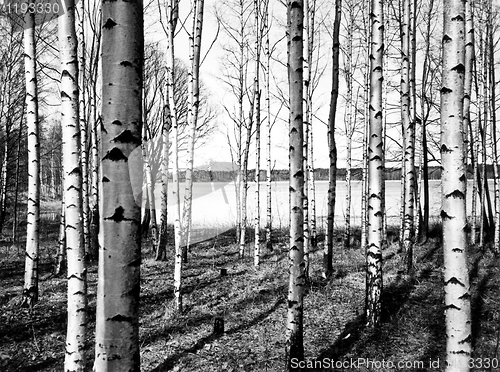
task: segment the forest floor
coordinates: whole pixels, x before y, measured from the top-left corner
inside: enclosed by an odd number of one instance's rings
[[[178,371],[194,372],[207,371],[283,371],[287,288],[288,284],[287,235],[283,231],[276,239],[273,252],[264,253],[260,269],[254,269],[249,242],[246,259],[238,259],[238,248],[222,235],[209,242],[200,243],[193,247],[183,273],[185,312],[177,315],[173,309],[173,261],[156,262],[148,245],[144,243],[141,279],[140,325],[141,370],[145,372]],[[442,279],[443,261],[440,234],[436,229],[426,244],[415,247],[416,276],[412,279],[402,273],[403,261],[398,251],[398,243],[393,241],[384,251],[383,323],[377,333],[365,328],[363,316],[365,286],[364,257],[359,247],[343,248],[339,238],[334,250],[334,274],[327,280],[321,277],[322,240],[312,255],[310,277],[304,302],[305,358],[310,371],[444,371],[445,345]],[[47,223],[43,228],[40,262],[40,299],[31,313],[14,305],[13,299],[22,292],[24,266],[23,253],[6,242],[0,244],[0,372],[63,371],[65,339],[66,286],[65,279],[52,276],[57,247],[58,223]],[[490,250],[480,251],[471,248],[469,265],[472,290],[472,340],[474,347],[473,358],[482,358],[484,372],[500,370],[500,324],[500,261]],[[89,296],[88,371],[92,367],[97,277],[97,265],[91,262],[88,271]],[[224,317],[225,332],[219,336],[212,332],[215,317]],[[221,276],[221,268],[227,269],[227,276]],[[487,357],[492,368],[486,368]],[[323,360],[321,367],[313,362]]]

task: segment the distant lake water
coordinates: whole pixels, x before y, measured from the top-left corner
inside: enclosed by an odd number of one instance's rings
[[[194,200],[193,205],[193,228],[209,227],[213,228],[234,226],[236,219],[236,196],[234,183],[212,182],[214,183],[200,182],[193,185]],[[276,227],[288,225],[289,206],[288,181],[272,182],[272,224]],[[399,211],[401,200],[401,181],[386,181],[386,212],[389,220],[396,222],[399,217]],[[326,220],[328,181],[316,181],[316,212],[319,224]],[[344,222],[346,200],[346,181],[337,181],[337,186],[335,210],[335,224],[342,226]],[[430,216],[435,218],[439,217],[441,205],[441,180],[429,180]],[[361,209],[361,181],[352,181],[352,193],[351,216],[352,225],[359,225]],[[255,193],[255,183],[249,183],[247,207],[249,225],[253,225],[256,208]],[[260,183],[260,199],[261,225],[265,226],[266,204],[266,183]],[[174,207],[173,203],[172,184],[169,184],[169,221],[173,222]],[[472,182],[468,183],[468,213],[470,213],[471,201]],[[156,185],[155,192],[156,205],[159,209],[160,191],[160,186]],[[493,180],[489,181],[490,193],[493,199]],[[180,194],[182,198],[184,194],[184,184],[181,183]]]

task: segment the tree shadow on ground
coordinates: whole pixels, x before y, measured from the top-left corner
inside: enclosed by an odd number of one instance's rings
[[[40,336],[55,332],[64,332],[66,329],[66,284],[65,279],[46,280],[39,278],[39,298],[31,313],[25,308],[19,308],[22,292],[9,292],[0,298],[0,320],[0,341],[0,345],[13,342],[20,343],[34,338],[34,334]],[[41,277],[48,275],[52,278],[51,271],[53,267],[51,264],[44,263],[39,265],[39,272]],[[22,264],[17,263],[8,271],[14,280],[18,280],[16,278],[23,275],[17,271]],[[60,298],[57,294],[56,299],[47,299],[54,293],[61,293]],[[87,298],[89,302],[95,297],[95,293],[89,293]],[[20,269],[24,274],[24,266]],[[19,279],[22,288],[22,278]]]
[[[478,276],[480,267],[480,264],[484,257],[484,252],[480,247],[476,246],[472,246],[469,250],[470,265],[469,272],[469,280],[471,284]]]
[[[186,270],[191,269],[189,268],[194,267],[202,271],[206,271],[208,269],[219,269],[228,265],[232,265],[240,263],[244,263],[248,261],[249,256],[246,256],[242,259],[238,259],[238,252],[223,252],[225,253],[211,255],[207,254],[199,255],[193,255],[191,260],[186,264]]]
[[[285,299],[283,297],[276,300],[272,306],[267,310],[261,313],[248,322],[239,325],[227,331],[223,334],[211,334],[200,339],[191,347],[176,353],[164,360],[161,364],[154,368],[151,372],[161,372],[171,370],[175,365],[175,363],[185,356],[192,353],[193,354],[204,348],[205,345],[212,342],[225,335],[232,335],[241,331],[252,328],[257,324],[265,319],[275,311],[283,304],[285,303]],[[239,305],[243,307],[254,302],[250,299],[247,299]]]
[[[10,321],[0,325],[0,335],[3,335],[0,339],[0,345],[4,344],[17,343],[29,340],[33,338],[33,330],[31,326],[35,327],[35,323],[37,327],[34,331],[38,331],[38,326],[44,328],[44,324],[39,324],[37,320],[47,323],[51,323],[52,328],[57,325],[54,320],[64,316],[63,313],[47,318],[46,314],[43,318],[35,315],[30,319],[27,309],[21,309],[16,311],[15,310],[15,315],[12,315]],[[14,323],[12,320],[14,317],[18,319]],[[49,322],[51,318],[53,322]],[[37,313],[36,309],[34,312]]]
[[[162,291],[141,295],[140,301],[141,311],[142,314],[146,315],[154,311],[159,306],[161,306],[174,299],[173,285],[168,285],[168,288]],[[223,283],[225,278],[232,278],[243,275],[248,271],[244,270],[232,273],[229,273],[227,277],[215,276],[211,278],[205,278],[202,280],[196,280],[196,276],[190,276],[191,280],[188,282],[184,281],[184,283],[182,291],[183,295],[188,295],[196,291],[201,291],[210,286],[217,283]],[[155,308],[151,311],[147,312],[143,311],[151,308],[151,307]],[[183,276],[183,279],[187,278]]]
[[[184,319],[175,315],[171,325],[162,327],[162,329],[152,335],[148,335],[142,342],[144,344],[150,344],[162,339],[170,339],[170,335],[181,332],[185,333],[198,328],[205,323],[210,322],[219,311],[216,308],[218,303],[216,301],[208,311],[202,312],[195,316],[191,315]],[[269,303],[276,298],[276,294],[280,295],[286,293],[286,286],[281,286],[281,287],[270,289],[264,289],[254,293],[252,296],[245,298],[226,309],[227,313],[232,313],[243,312],[247,306],[251,306],[255,308],[261,305]]]
[[[340,360],[352,347],[355,343],[359,341],[365,328],[365,315],[360,315],[353,320],[352,320],[347,323],[335,342],[327,348],[321,351],[316,360],[322,360],[326,358],[333,360]],[[312,369],[306,369],[306,371],[317,371]]]
[[[247,273],[247,270],[241,270],[237,272],[231,272],[226,275],[228,276],[222,276],[218,275],[207,280],[199,281],[191,281],[195,283],[190,283],[189,285],[185,285],[183,291],[184,294],[189,294],[197,290],[202,290],[207,287],[211,285],[219,282],[223,283],[225,278],[232,278],[242,276]]]
[[[348,322],[334,343],[320,352],[317,361],[327,357],[332,360],[339,361],[350,357],[354,358],[368,356],[372,358],[389,360],[393,357],[402,357],[393,350],[401,347],[398,343],[404,342],[405,357],[409,360],[418,360],[427,365],[431,361],[439,361],[442,368],[444,362],[446,329],[445,324],[445,315],[443,309],[443,300],[444,294],[441,270],[442,256],[442,248],[437,243],[423,253],[420,260],[421,267],[414,279],[407,276],[398,275],[393,284],[385,288],[382,295],[383,310],[381,327],[376,331],[365,328],[364,317],[360,316]],[[485,317],[483,310],[485,293],[491,285],[490,281],[495,277],[496,260],[492,260],[487,267],[480,271],[481,263],[484,256],[476,251],[477,255],[473,257],[471,264],[470,279],[472,284],[476,278],[476,283],[471,285],[472,329],[473,348],[481,332],[481,319]],[[422,338],[425,338],[425,345],[422,349]]]
[[[354,355],[354,359],[370,354],[373,359],[373,351],[375,346],[377,354],[385,356],[391,355],[391,342],[390,338],[398,328],[398,323],[404,322],[405,313],[413,306],[422,302],[425,298],[429,296],[429,291],[415,295],[414,291],[417,284],[429,278],[433,268],[425,268],[414,278],[403,276],[398,276],[390,286],[384,288],[382,295],[382,322],[379,329],[375,330],[367,329],[365,325],[365,315],[363,314],[348,322],[340,333],[335,342],[320,352],[315,360],[321,360],[325,358],[336,361],[342,361],[346,357]],[[440,331],[435,337],[440,337],[441,333],[441,329],[436,327],[435,314],[421,314],[422,319],[428,320],[429,326]],[[323,371],[320,369],[310,369],[310,371]]]
[[[42,361],[28,366],[22,366],[22,362],[20,363],[15,363],[10,365],[6,367],[7,369],[3,372],[8,372],[12,371],[19,372],[17,371],[30,372],[34,372],[38,371],[43,370],[50,367],[54,367],[59,360],[58,359],[53,357],[49,357]]]
[[[470,277],[471,285],[476,276],[478,280],[477,284],[473,285],[473,290],[471,289],[472,294],[471,301],[471,341],[473,350],[475,349],[478,338],[481,331],[481,321],[484,309],[485,302],[484,302],[486,291],[487,293],[490,282],[496,274],[495,270],[498,263],[498,260],[492,260],[485,269],[485,274],[478,278],[478,269],[475,270],[475,275]],[[473,262],[478,266],[480,264]],[[481,261],[480,257],[477,261]]]
[[[0,280],[3,280],[2,281],[7,279],[12,280],[22,280],[22,279],[24,275],[24,262],[20,261],[13,261],[9,262],[3,262],[2,266],[0,270]]]
[[[435,243],[433,247],[430,249],[429,249],[422,255],[421,260],[423,262],[428,262],[433,260],[434,259],[435,259],[436,254],[440,255],[439,254],[442,250],[442,246],[437,243]]]
[[[142,284],[143,280],[145,282],[149,280],[164,280],[164,278],[171,276],[173,272],[173,265],[169,265],[166,267],[161,269],[153,270],[152,269],[150,273],[141,273],[141,284]]]
[[[14,282],[18,282],[22,285],[24,278],[24,274],[25,262],[20,260],[16,260],[8,263],[4,262],[0,268],[0,281],[8,280]],[[39,280],[43,282],[43,277],[47,275],[52,273],[54,268],[52,263],[48,262],[39,262],[38,267]]]

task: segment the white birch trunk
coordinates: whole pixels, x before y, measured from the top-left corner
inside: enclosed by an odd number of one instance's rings
[[[149,124],[146,119],[146,115],[143,115],[143,122],[142,135],[143,139],[142,150],[144,166],[144,180],[147,197],[147,201],[146,208],[149,208],[150,221],[149,222],[151,233],[151,243],[153,247],[157,247],[158,233],[158,227],[156,215],[156,203],[154,191],[154,180],[152,174],[151,160],[153,156],[152,152],[153,145],[147,141],[152,139],[148,136],[148,131],[147,129]],[[143,109],[145,111],[144,106]]]
[[[26,111],[28,158],[28,189],[27,224],[26,253],[23,298],[23,302],[31,306],[38,301],[38,278],[39,232],[39,212],[40,190],[40,159],[39,136],[38,103],[37,88],[36,65],[36,57],[34,13],[27,12],[24,17],[25,27],[24,34],[24,38],[26,89]]]
[[[241,210],[241,227],[239,245],[239,257],[243,259],[246,245],[247,210],[248,179],[248,161],[251,139],[253,123],[253,118],[256,95],[254,89],[250,103],[249,116],[246,126],[246,137],[245,144],[243,148],[243,155],[241,161],[240,173],[241,175],[241,192],[240,196]]]
[[[266,141],[266,247],[268,251],[272,251],[273,247],[272,240],[272,176],[271,149],[271,114],[270,91],[270,61],[271,57],[270,48],[270,40],[269,33],[270,35],[269,22],[269,0],[265,2],[264,30],[266,36],[265,41],[265,46],[264,69],[265,77],[264,82],[265,86],[264,91],[265,91],[266,113],[265,125]]]
[[[485,226],[488,222],[487,208],[486,207],[487,173],[486,169],[487,165],[487,157],[486,136],[488,124],[489,109],[487,75],[487,63],[488,55],[485,38],[482,36],[480,39],[480,81],[479,88],[481,92],[479,99],[479,110],[482,110],[482,119],[480,114],[480,118],[479,122],[481,138],[481,153],[482,157],[481,176],[480,209],[481,211],[480,220],[479,246],[484,248],[485,240]],[[480,22],[481,31],[486,26],[484,19],[486,11],[483,7]]]
[[[384,16],[383,11],[383,0],[372,0],[370,17],[371,29],[370,72],[369,136],[367,157],[368,161],[368,239],[366,255],[367,270],[366,281],[367,295],[366,320],[368,327],[376,327],[380,324],[381,318],[382,265],[382,254],[381,250],[382,240],[382,221],[383,213],[381,201],[381,197],[383,178],[383,150],[382,125],[383,121],[382,114],[382,93],[384,40],[383,35]]]
[[[382,249],[387,248],[387,224],[386,201],[386,191],[385,178],[386,174],[385,169],[385,160],[387,144],[386,138],[387,120],[387,112],[388,90],[388,83],[384,78],[383,85],[383,96],[382,113],[383,117],[382,132],[382,138],[384,139],[383,152],[383,162],[384,164],[382,189],[381,194],[382,199],[381,201],[383,214],[382,225]],[[383,65],[384,71],[388,71],[388,65],[387,50],[385,50]],[[387,40],[386,33],[384,33],[384,44],[387,45]],[[386,30],[388,28],[389,23],[386,18],[385,23]]]
[[[170,149],[169,136],[169,131],[171,126],[170,119],[170,114],[168,106],[163,114],[162,137],[162,156],[161,160],[162,182],[162,186],[160,208],[161,212],[158,245],[156,249],[156,260],[162,260],[166,259],[166,248],[168,232],[167,233],[168,221],[168,191],[169,169],[169,153]]]
[[[317,238],[316,215],[316,202],[315,198],[316,192],[315,186],[314,163],[313,141],[312,118],[312,114],[309,120],[311,126],[311,130],[309,131],[308,150],[309,154],[308,155],[309,164],[308,169],[308,184],[309,206],[309,221],[310,243],[310,247],[315,248],[317,245]]]
[[[464,142],[465,144],[464,153],[466,164],[466,169],[467,171],[468,156],[467,158],[468,151],[469,137],[473,138],[473,133],[468,131],[471,126],[470,111],[472,89],[474,58],[474,30],[472,9],[470,0],[465,2],[466,25],[465,48],[465,65],[464,88],[463,118],[464,120]],[[475,238],[472,236],[475,235],[476,197],[475,169],[476,165],[474,159],[473,146],[471,146],[471,160],[473,171],[472,182],[473,180],[472,201],[471,215],[473,230],[471,233],[471,244],[475,244]]]
[[[494,175],[494,198],[495,218],[493,244],[494,249],[497,254],[500,250],[500,183],[498,148],[497,136],[496,109],[495,105],[496,99],[496,88],[497,84],[495,77],[494,40],[494,35],[492,22],[491,3],[489,3],[488,8],[487,47],[489,50],[489,82],[491,109],[491,134],[493,154],[493,159],[492,159]]]
[[[465,172],[465,165],[463,147],[463,110],[465,59],[465,1],[444,0],[443,64],[443,81],[441,91],[441,156],[443,169],[442,176],[442,209],[441,214],[443,227],[444,272],[446,335],[446,352],[447,372],[469,372],[469,359],[471,355],[471,325],[469,276],[467,266],[466,209],[465,193],[467,180]]]
[[[175,253],[174,268],[174,287],[175,307],[178,312],[182,312],[183,307],[182,296],[182,257],[183,237],[181,221],[181,207],[179,177],[179,130],[177,118],[177,110],[174,97],[174,83],[175,79],[174,70],[174,60],[175,56],[174,49],[174,38],[176,26],[178,19],[178,0],[168,0],[167,5],[167,54],[167,78],[168,98],[170,110],[170,115],[169,120],[172,124],[172,140],[173,162],[172,174],[173,174],[174,224]]]
[[[308,79],[307,95],[306,99],[309,103],[308,116],[307,120],[308,124],[307,145],[307,180],[306,185],[308,204],[308,249],[316,247],[316,218],[315,195],[314,161],[313,132],[313,95],[314,91],[313,86],[314,85],[312,68],[313,64],[314,38],[316,30],[315,25],[316,0],[310,0],[308,12],[309,23],[308,32],[308,53],[307,57],[309,66],[308,72],[309,76]]]
[[[288,36],[288,60],[289,82],[290,116],[289,146],[290,172],[290,238],[289,261],[289,283],[286,340],[286,371],[292,371],[292,359],[303,360],[304,356],[303,335],[303,294],[305,283],[303,239],[303,192],[304,184],[303,153],[303,39],[303,32],[304,4],[301,0],[287,2]]]
[[[99,229],[99,155],[98,150],[99,146],[98,139],[97,116],[94,116],[93,125],[91,131],[91,147],[92,167],[91,172],[92,176],[91,189],[91,201],[89,207],[91,211],[89,233],[89,242],[90,256],[94,259],[96,258],[99,247],[98,237]]]
[[[261,117],[260,113],[261,107],[260,103],[261,101],[260,85],[261,43],[262,32],[261,28],[260,11],[260,0],[254,0],[255,30],[255,68],[254,87],[256,103],[255,106],[255,113],[256,131],[255,136],[256,144],[255,175],[254,179],[255,185],[255,206],[254,229],[254,266],[258,267],[260,263],[261,248],[260,247],[260,159],[261,147],[260,143],[261,131]]]
[[[99,153],[99,129],[101,122],[98,117],[97,92],[97,79],[99,60],[99,53],[95,53],[94,63],[92,66],[90,77],[92,84],[92,92],[90,96],[90,111],[92,116],[91,139],[91,150],[92,166],[91,173],[92,177],[91,190],[91,215],[89,231],[90,237],[90,255],[93,259],[97,258],[99,247],[98,235],[99,233]],[[101,37],[100,33],[96,35],[96,50],[99,51],[101,43]]]
[[[130,169],[129,159],[133,151],[140,153],[142,114],[142,79],[144,54],[143,17],[143,4],[141,0],[128,1],[118,0],[102,3],[102,109],[100,193],[100,240],[96,318],[95,371],[117,372],[138,371],[140,367],[139,338],[139,309],[141,242],[140,228],[141,220],[141,205],[135,201],[131,175],[142,181],[142,166],[137,169]]]
[[[361,201],[361,239],[361,248],[365,251],[367,244],[367,224],[368,222],[367,210],[368,174],[368,134],[369,130],[368,109],[368,100],[369,96],[368,85],[368,79],[369,77],[368,68],[366,68],[365,73],[365,80],[366,82],[364,90],[364,115],[363,138],[362,145],[364,156],[363,154],[362,167],[362,175],[361,186],[362,190]]]
[[[323,251],[323,277],[327,277],[333,272],[333,239],[336,195],[337,150],[336,146],[335,131],[337,104],[339,92],[339,61],[340,43],[339,39],[342,10],[342,0],[335,0],[335,15],[333,35],[332,60],[332,87],[330,101],[330,105],[328,121],[328,131],[327,135],[328,139],[329,159],[329,174],[327,210],[327,219],[326,240]]]
[[[58,17],[59,45],[61,68],[60,88],[61,96],[61,113],[64,189],[66,252],[68,268],[67,273],[68,280],[67,295],[67,311],[68,319],[67,323],[66,350],[64,366],[65,371],[85,371],[86,367],[85,344],[87,321],[87,287],[83,222],[82,188],[81,139],[79,109],[79,71],[76,63],[78,42],[75,29],[75,0],[68,0],[66,12]]]
[[[244,148],[243,153],[243,157],[241,167],[241,194],[240,198],[241,208],[241,227],[239,243],[239,253],[241,259],[242,257],[243,259],[246,245],[247,211],[247,205],[248,183],[248,159],[250,146],[251,132],[251,124],[252,118],[250,118],[248,126],[246,129],[246,139]],[[253,101],[252,104],[251,112],[253,112]]]
[[[85,85],[87,84],[86,73],[86,61],[85,26],[85,1],[81,0],[76,2],[77,33],[78,41],[78,74],[79,78],[78,82],[79,98],[79,124],[81,144],[80,143],[81,159],[81,178],[82,186],[81,190],[82,198],[82,217],[84,253],[88,254],[90,250],[90,237],[89,230],[90,224],[89,191],[89,171],[88,150],[87,146],[88,142],[88,124],[86,114],[85,116],[86,106]]]
[[[255,192],[255,210],[254,227],[255,231],[254,238],[254,266],[259,266],[260,264],[261,247],[260,246],[260,127],[261,127],[259,123],[260,117],[259,111],[256,111],[256,159],[255,184],[256,191]],[[260,98],[257,98],[256,110],[260,110],[260,103],[259,105]]]
[[[310,47],[310,35],[311,31],[310,26],[310,11],[309,0],[303,0],[304,6],[304,45],[303,82],[304,86],[303,90],[304,98],[304,120],[303,124],[304,128],[303,143],[303,159],[304,181],[305,185],[303,195],[303,230],[304,240],[303,244],[305,267],[305,274],[307,279],[309,276],[309,250],[310,242],[309,219],[308,190],[307,186],[308,182],[308,143],[310,128],[310,124],[309,122],[311,110],[310,91],[311,76],[310,69]]]
[[[417,99],[416,88],[416,72],[417,66],[416,51],[416,45],[417,19],[418,15],[417,8],[417,0],[410,0],[410,42],[409,46],[410,50],[410,120],[410,141],[409,154],[410,168],[412,172],[407,174],[408,177],[413,190],[409,190],[411,205],[412,210],[413,208],[412,222],[409,223],[411,235],[412,264],[413,262],[413,251],[415,242],[416,230],[418,223],[419,214],[415,210],[417,207],[417,200],[419,198],[417,178],[415,166],[416,158],[416,139],[417,135],[416,106]],[[414,268],[408,269],[411,273]]]
[[[183,260],[187,263],[187,250],[190,243],[190,239],[192,215],[192,197],[193,177],[194,145],[196,138],[196,131],[199,109],[199,76],[201,49],[203,22],[204,4],[204,0],[196,0],[192,2],[193,21],[191,33],[189,38],[190,50],[190,63],[191,67],[190,80],[188,83],[189,99],[188,121],[189,131],[187,150],[188,165],[186,171],[184,202],[182,221],[183,224],[182,229],[184,236],[186,245],[183,252]]]
[[[6,123],[5,124],[4,149],[3,150],[3,159],[0,165],[0,229],[0,234],[2,233],[5,221],[6,213],[6,209],[8,177],[8,171],[9,151],[8,147],[10,138],[10,118],[8,114],[5,119]],[[8,103],[6,107],[10,107],[10,103]],[[7,92],[8,96],[10,97],[10,92]]]
[[[13,212],[12,235],[12,239],[13,247],[16,247],[19,253],[19,246],[18,241],[19,237],[18,230],[18,204],[19,196],[20,162],[21,157],[22,133],[22,128],[20,128],[19,133],[18,143],[16,155],[17,155],[16,162],[15,185],[13,207]]]
[[[413,268],[414,212],[415,168],[414,164],[415,154],[414,148],[415,138],[415,129],[412,114],[414,112],[411,100],[411,66],[410,61],[411,57],[410,52],[411,30],[411,0],[404,0],[403,10],[404,14],[402,38],[402,67],[401,90],[401,108],[403,131],[403,141],[404,163],[403,170],[404,183],[403,212],[404,216],[403,229],[403,250],[405,257],[406,270],[409,274]]]
[[[66,244],[65,221],[65,208],[64,197],[61,203],[61,210],[59,228],[58,251],[57,255],[57,259],[55,271],[55,275],[57,276],[61,275],[65,271],[67,267],[66,262]]]
[[[346,118],[345,125],[347,141],[346,146],[346,174],[345,178],[346,182],[346,196],[345,219],[344,247],[349,247],[350,243],[351,223],[351,179],[352,157],[352,142],[353,132],[352,113],[353,107],[352,103],[353,91],[352,53],[353,51],[353,28],[355,19],[354,12],[350,11],[349,13],[350,17],[348,26],[347,27],[347,48],[345,58],[345,75],[347,88],[346,105]]]

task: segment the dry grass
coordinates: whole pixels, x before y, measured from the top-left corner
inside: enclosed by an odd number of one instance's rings
[[[238,246],[228,243],[230,238],[219,235],[216,245],[213,241],[196,244],[184,271],[185,312],[178,314],[173,310],[173,261],[155,262],[149,249],[145,249],[142,269],[140,338],[142,371],[258,371],[282,371],[284,367],[284,329],[286,310],[287,279],[286,232],[281,232],[274,251],[265,253],[261,268],[254,270],[251,257],[238,259]],[[304,323],[305,329],[305,356],[310,361],[326,358],[343,362],[365,357],[373,361],[421,361],[427,364],[440,359],[439,368],[407,368],[403,370],[438,370],[444,367],[444,321],[442,307],[442,252],[438,237],[416,248],[416,276],[412,279],[401,272],[403,265],[396,243],[390,244],[384,252],[384,267],[383,322],[378,332],[366,330],[363,319],[364,293],[364,257],[359,247],[344,249],[339,244],[335,248],[335,272],[327,281],[321,277],[321,249],[311,255],[311,277],[306,290]],[[23,371],[61,371],[64,356],[65,318],[65,280],[61,278],[48,278],[40,282],[41,299],[30,316],[26,310],[14,307],[11,300],[22,291],[23,261],[11,252],[6,255],[6,247],[0,247],[3,257],[0,263],[0,370],[6,372]],[[499,261],[492,253],[471,251],[471,267],[474,357],[499,357],[500,310],[498,306],[500,282]],[[93,332],[95,318],[96,266],[89,266],[89,307],[88,366],[90,371],[93,357]],[[57,225],[51,225],[45,235],[41,269],[42,278],[51,271]],[[225,332],[221,335],[212,334],[215,317],[224,317]],[[402,369],[380,368],[358,369],[360,370],[389,371]],[[228,276],[220,276],[220,268],[227,268]],[[328,370],[358,370],[349,368]]]

